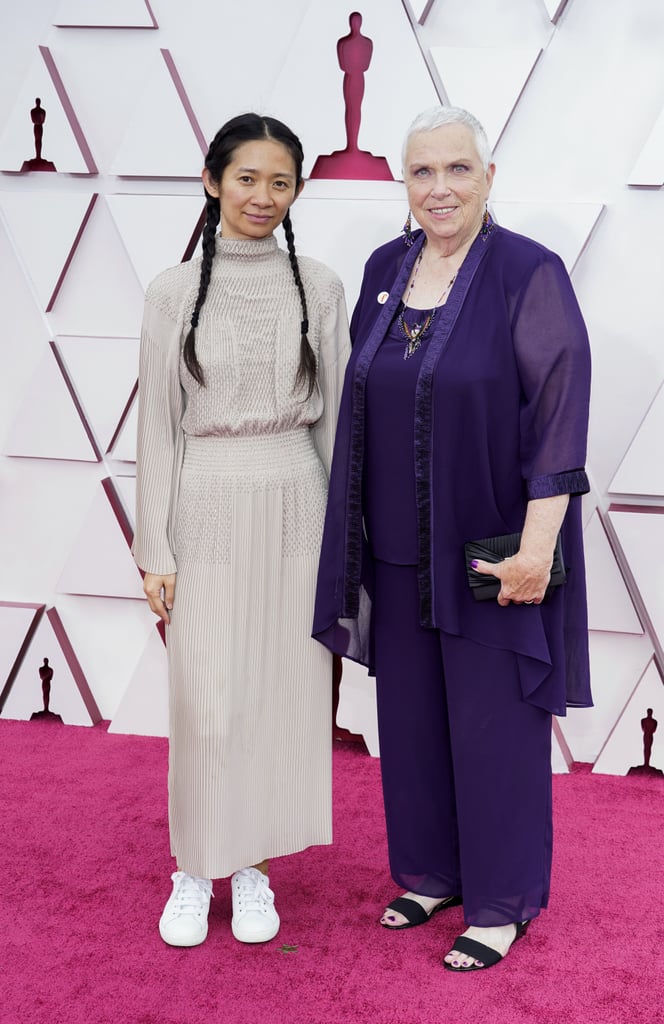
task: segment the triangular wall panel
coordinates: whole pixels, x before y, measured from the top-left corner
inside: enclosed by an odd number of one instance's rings
[[[0,307],[3,311],[3,329],[6,370],[0,374],[0,452],[12,421],[19,409],[24,391],[48,346],[51,335],[43,310],[40,306],[0,215]],[[20,337],[20,345],[14,342]],[[11,361],[7,356],[11,349]]]
[[[150,635],[144,651],[109,727],[109,732],[145,735],[150,736],[167,736],[169,724],[168,697],[168,666],[165,646],[157,630],[155,628]]]
[[[597,509],[584,531],[589,629],[619,633],[642,634],[643,630],[624,579],[616,561]]]
[[[95,205],[62,284],[49,319],[56,335],[127,337],[136,336],[140,328],[144,302],[144,293],[138,281],[105,200],[101,198]]]
[[[647,710],[652,709],[654,718],[658,723],[659,731],[655,732],[650,764],[654,768],[659,769],[659,777],[664,779],[664,683],[655,663],[651,661],[643,675],[596,761],[593,768],[593,772],[602,774],[627,775],[631,768],[638,768],[644,765],[644,733],[641,722],[647,717]]]
[[[657,636],[664,637],[664,575],[660,553],[664,550],[664,508],[637,508],[630,509],[613,506],[609,509],[610,519],[614,527],[640,595]]]
[[[568,744],[575,761],[590,763],[595,761],[607,737],[621,713],[629,696],[633,691],[653,653],[653,647],[648,637],[606,632],[591,631],[589,637],[591,679],[594,707],[590,709],[569,708],[566,716],[559,719],[560,729]]]
[[[542,52],[538,47],[485,47],[479,48],[457,47],[432,47],[430,51],[444,87],[449,103],[472,111],[483,125],[492,148],[496,145]]]
[[[86,677],[104,719],[109,721],[115,714],[145,646],[149,633],[154,630],[155,617],[149,609],[147,601],[85,595],[58,594],[59,613],[81,664],[85,665]]]
[[[141,285],[145,289],[155,276],[166,267],[175,265],[183,260],[187,252],[193,248],[192,242],[196,242],[201,217],[205,207],[203,198],[184,196],[142,196],[116,195],[105,198]]]
[[[43,711],[42,689],[39,671],[46,657],[53,672],[49,711],[60,716],[65,724],[89,726],[101,721],[101,715],[87,683],[84,673],[73,650],[56,609],[50,608],[40,622],[22,661],[2,711],[2,718],[29,720],[33,714]]]
[[[116,431],[136,382],[138,367],[138,349],[139,343],[137,338],[113,338],[82,336],[58,336],[55,342],[80,401],[81,407],[102,451],[106,451]]]
[[[35,99],[39,97],[44,116],[41,160],[50,162],[58,173],[97,174],[97,168],[57,68],[51,51],[46,47],[40,46],[23,84],[16,93],[13,106],[0,141],[0,166],[3,170],[19,172],[28,161],[35,159],[36,152],[31,111],[36,106]],[[24,173],[39,173],[31,170]]]
[[[99,461],[99,455],[79,413],[53,347],[49,345],[26,389],[22,403],[2,447],[3,454],[12,456],[80,461]]]
[[[0,601],[0,712],[31,638],[38,624],[45,607],[43,604],[17,603]]]
[[[144,599],[141,578],[130,552],[130,530],[121,501],[114,492],[113,482],[107,479],[99,490],[87,515],[77,539],[70,553],[56,588],[58,592],[64,593]]]
[[[35,291],[36,296],[43,310],[48,311],[52,308],[65,275],[93,209],[97,196],[89,193],[15,192],[1,192],[0,197],[0,208],[10,236]],[[43,230],[45,222],[49,224],[48,233]]]
[[[612,481],[609,488],[612,493],[646,496],[664,497],[664,459],[661,455],[661,447],[664,436],[664,387],[660,387]],[[653,457],[655,452],[660,452],[659,457]]]
[[[123,176],[200,178],[206,146],[196,122],[192,125],[189,103],[178,76],[174,81],[172,59],[166,50],[148,57],[151,64],[150,75],[142,96],[137,97],[134,114],[111,167],[111,173]]]

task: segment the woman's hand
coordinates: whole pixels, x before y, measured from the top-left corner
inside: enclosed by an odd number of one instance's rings
[[[478,573],[496,576],[501,582],[501,588],[496,601],[503,607],[511,603],[520,604],[540,604],[544,598],[549,581],[553,555],[538,558],[526,555],[521,551],[497,564],[481,560],[474,562],[473,567]]]
[[[148,601],[150,609],[167,624],[170,624],[170,612],[173,607],[176,574],[160,575],[146,573],[143,582],[143,589]]]
[[[560,530],[569,502],[569,494],[563,494],[541,499],[533,499],[528,502],[520,549],[515,555],[497,564],[479,560],[472,567],[479,573],[493,575],[501,581],[501,589],[496,599],[502,607],[511,604],[540,604],[544,598],[549,581],[557,535]]]

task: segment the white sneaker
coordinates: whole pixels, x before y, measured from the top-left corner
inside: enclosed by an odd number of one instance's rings
[[[192,876],[180,870],[171,875],[173,883],[173,891],[167,902],[159,922],[160,935],[166,943],[173,946],[188,947],[197,945],[203,942],[207,936],[209,907],[212,894],[212,884],[210,880]]]
[[[274,894],[269,887],[269,878],[254,867],[243,869],[233,874],[231,879],[233,912],[232,921],[232,933],[238,941],[248,943],[266,942],[275,937],[279,930],[280,920],[274,905]]]

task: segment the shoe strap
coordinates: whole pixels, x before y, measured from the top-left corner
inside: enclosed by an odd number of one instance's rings
[[[452,948],[483,963],[485,967],[493,966],[503,959],[502,955],[495,949],[466,936],[461,936],[457,937]]]

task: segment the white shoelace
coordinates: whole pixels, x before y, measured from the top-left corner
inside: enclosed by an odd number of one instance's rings
[[[175,873],[171,879],[177,883],[173,899],[173,906],[178,914],[192,913],[199,913],[207,908],[212,893],[210,881],[189,875],[185,873]],[[177,878],[178,874],[182,876]]]
[[[274,905],[274,893],[269,887],[267,877],[257,869],[242,869],[236,876],[237,895],[240,911],[262,910],[267,906]]]

